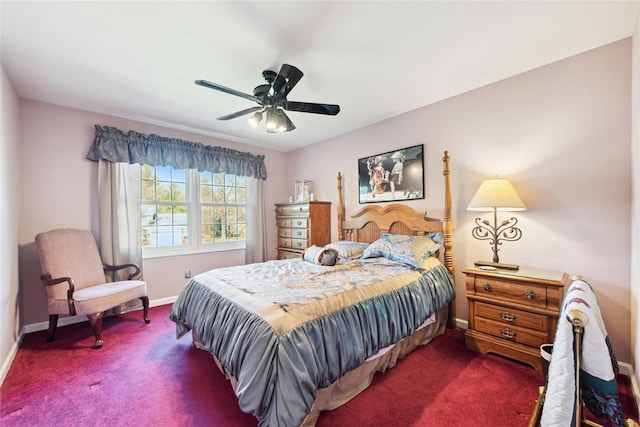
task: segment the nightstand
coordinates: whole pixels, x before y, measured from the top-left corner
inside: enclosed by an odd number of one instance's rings
[[[473,267],[462,271],[466,276],[466,293],[469,313],[468,328],[465,334],[465,345],[480,352],[498,354],[530,365],[538,371],[542,371],[540,351],[540,345],[553,342],[565,288],[571,282],[567,273],[523,268],[516,271],[499,269],[492,271],[488,271]]]

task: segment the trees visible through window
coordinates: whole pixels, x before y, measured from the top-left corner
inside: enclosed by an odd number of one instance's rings
[[[246,239],[246,217],[245,178],[229,174],[202,171],[178,169],[170,167],[142,165],[142,243],[145,254],[156,252],[178,252],[208,250],[227,248],[230,242],[243,243]]]

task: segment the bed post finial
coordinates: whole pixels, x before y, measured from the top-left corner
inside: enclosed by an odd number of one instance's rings
[[[337,211],[338,221],[338,240],[344,240],[343,229],[343,224],[345,217],[345,213],[343,201],[342,190],[342,181],[343,175],[339,171],[337,177],[338,201]]]

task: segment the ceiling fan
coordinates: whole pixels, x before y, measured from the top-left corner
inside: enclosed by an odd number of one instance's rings
[[[295,129],[296,127],[286,114],[284,110],[291,111],[330,115],[337,115],[340,111],[340,105],[289,101],[287,100],[287,96],[304,75],[297,67],[284,63],[278,73],[271,70],[263,70],[262,75],[267,83],[255,87],[252,95],[204,80],[196,80],[195,84],[244,98],[256,102],[258,106],[251,107],[240,111],[219,117],[218,120],[229,120],[250,114],[249,123],[256,128],[266,114],[265,125],[268,133],[287,132]]]

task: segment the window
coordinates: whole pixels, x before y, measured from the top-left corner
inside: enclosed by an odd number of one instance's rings
[[[192,170],[177,169],[169,167],[142,165],[142,235],[143,255],[147,257],[219,250],[239,249],[245,247],[246,227],[245,177],[239,177],[229,174]]]

